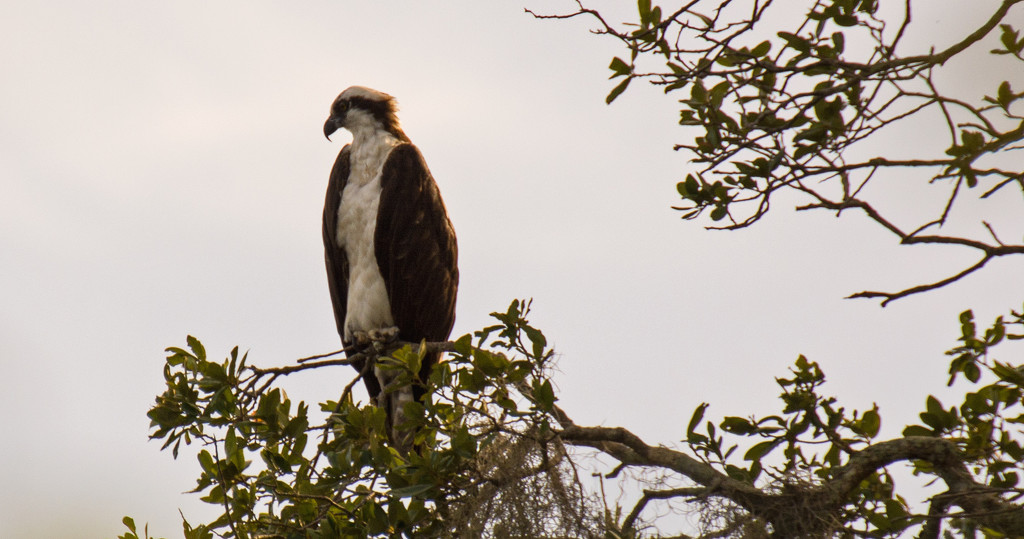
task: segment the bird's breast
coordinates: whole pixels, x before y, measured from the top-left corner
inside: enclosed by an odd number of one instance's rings
[[[388,328],[394,325],[386,284],[380,271],[375,251],[375,235],[381,192],[381,175],[383,164],[394,145],[383,143],[371,148],[353,148],[350,176],[342,193],[338,214],[336,236],[337,243],[345,252],[349,265],[348,296],[346,300],[345,341],[351,340],[353,333]]]

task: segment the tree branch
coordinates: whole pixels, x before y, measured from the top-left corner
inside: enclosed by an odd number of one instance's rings
[[[676,489],[664,490],[651,490],[645,489],[641,498],[623,521],[622,528],[628,530],[633,529],[640,514],[646,506],[649,501],[659,499],[668,499],[676,497],[699,497],[707,495],[709,490],[703,487],[685,487]]]
[[[849,208],[858,208],[865,212],[869,218],[882,226],[900,238],[901,243],[906,245],[923,244],[959,245],[982,251],[984,255],[978,262],[949,277],[932,283],[915,286],[896,292],[864,291],[850,295],[846,299],[861,298],[883,298],[881,305],[885,306],[891,301],[915,294],[944,287],[973,273],[985,266],[991,259],[1002,256],[1017,254],[1024,254],[1024,245],[991,245],[983,242],[965,238],[933,235],[921,236],[904,232],[880,214],[868,203],[856,198],[851,198],[838,202],[828,200],[813,192],[819,202],[798,207],[798,211],[821,208],[839,211]],[[988,229],[994,236],[994,230]]]
[[[709,465],[669,448],[649,445],[625,428],[571,426],[557,433],[566,443],[598,449],[626,464],[651,467],[674,471],[705,487],[679,491],[678,495],[717,495],[725,497],[750,512],[774,523],[800,521],[792,513],[796,510],[805,520],[809,506],[820,512],[816,517],[825,518],[824,512],[838,512],[850,494],[870,475],[890,464],[901,461],[920,460],[929,462],[948,488],[948,503],[961,507],[969,517],[990,528],[1009,534],[1024,529],[1024,508],[1000,499],[998,493],[976,482],[963,462],[956,444],[945,439],[918,436],[901,438],[877,443],[853,454],[847,464],[838,468],[832,478],[815,488],[799,493],[786,492],[770,494],[719,472]],[[642,499],[630,514],[634,523],[646,501]],[[657,491],[644,495],[649,499],[658,497]],[[672,491],[665,491],[669,497]]]
[[[911,436],[877,443],[864,449],[852,456],[847,464],[837,469],[834,477],[823,486],[841,497],[851,492],[869,475],[886,466],[899,461],[922,460],[932,464],[936,475],[948,486],[948,492],[942,495],[947,504],[957,505],[967,513],[960,516],[969,517],[983,525],[1013,536],[1024,529],[1024,508],[1002,500],[997,494],[1000,490],[995,491],[975,481],[964,463],[962,454],[956,445],[947,439],[918,436]]]
[[[671,470],[679,473],[707,488],[709,494],[713,491],[724,496],[753,513],[759,514],[763,510],[764,502],[769,496],[752,486],[732,478],[716,470],[712,467],[678,451],[659,446],[651,446],[627,429],[619,427],[588,427],[572,426],[557,432],[566,443],[598,449],[628,465],[649,466]]]
[[[940,288],[955,282],[980,269],[993,257],[991,256],[984,256],[980,261],[956,274],[936,282],[912,287],[896,292],[863,291],[847,296],[847,299],[866,298],[884,298],[881,303],[881,307],[885,307],[891,301],[915,294]]]
[[[939,539],[941,532],[942,524],[942,520],[947,517],[947,512],[948,502],[943,494],[933,497],[929,505],[928,518],[922,527],[921,533],[918,535],[918,539]]]

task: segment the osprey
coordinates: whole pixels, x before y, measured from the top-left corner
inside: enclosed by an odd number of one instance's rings
[[[420,152],[403,132],[396,117],[396,102],[389,94],[354,85],[341,93],[333,102],[323,130],[326,137],[343,127],[352,133],[353,141],[342,148],[330,174],[323,217],[323,235],[328,282],[338,331],[348,355],[365,349],[373,341],[395,336],[404,342],[446,341],[453,326],[458,279],[456,238],[438,188]],[[423,383],[442,354],[429,352],[423,360],[418,379],[411,387],[389,388],[394,374],[376,368],[362,377],[372,402],[385,409],[391,440],[401,446],[405,438],[395,430],[403,421],[402,404],[422,397],[426,391]],[[365,359],[352,365],[364,373]]]

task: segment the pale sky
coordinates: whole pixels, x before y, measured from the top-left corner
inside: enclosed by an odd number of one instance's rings
[[[897,246],[894,238],[855,215],[794,214],[795,199],[781,199],[765,222],[743,232],[714,232],[678,218],[675,185],[689,171],[685,156],[670,149],[689,133],[677,125],[676,97],[640,84],[606,107],[610,58],[623,53],[612,41],[590,34],[590,21],[537,21],[522,10],[565,12],[570,2],[457,2],[67,1],[4,3],[0,40],[0,406],[0,538],[112,537],[122,532],[121,517],[129,514],[156,536],[181,537],[179,510],[196,523],[214,514],[190,491],[199,470],[187,451],[177,462],[149,440],[146,413],[162,387],[163,350],[195,334],[215,358],[238,345],[263,367],[338,348],[323,266],[320,219],[328,172],[348,134],[325,141],[321,129],[334,96],[349,85],[367,85],[397,97],[404,130],[420,148],[437,179],[459,238],[461,283],[454,337],[478,328],[516,297],[534,297],[534,320],[561,354],[556,381],[563,408],[581,424],[625,426],[652,442],[671,444],[682,438],[693,407],[710,401],[707,418],[777,411],[775,382],[801,353],[820,363],[831,380],[826,389],[849,408],[881,407],[884,435],[893,436],[916,417],[927,394],[947,395],[944,351],[955,345],[958,313],[970,307],[986,323],[1024,300],[1021,260],[994,261],[982,274],[937,292],[895,302],[883,310],[873,301],[842,299],[862,289],[893,289],[943,277],[975,258],[952,249]],[[340,369],[286,380],[292,400],[331,400],[353,373]],[[954,34],[958,22],[994,3],[960,1],[952,15],[924,15],[916,43]],[[984,72],[975,64],[963,91],[975,99],[1012,74]],[[994,217],[1019,222],[1021,205],[998,203]]]

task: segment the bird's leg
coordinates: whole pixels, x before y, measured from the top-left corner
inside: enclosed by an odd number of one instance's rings
[[[401,454],[405,455],[411,447],[414,432],[405,425],[407,418],[404,408],[405,404],[414,400],[411,388],[407,385],[386,393],[382,392],[382,396],[387,395],[385,404],[387,408],[389,421],[389,437],[392,444]]]
[[[398,385],[399,372],[392,370],[375,366],[374,373],[381,385],[382,391],[378,398],[377,405],[387,410],[389,437],[394,447],[405,455],[411,445],[413,432],[400,428],[405,421],[404,404],[413,400],[413,396],[411,388],[404,384]],[[362,335],[374,348],[378,355],[388,354],[389,345],[398,340],[399,330],[396,326],[382,328],[378,328],[367,331]]]

